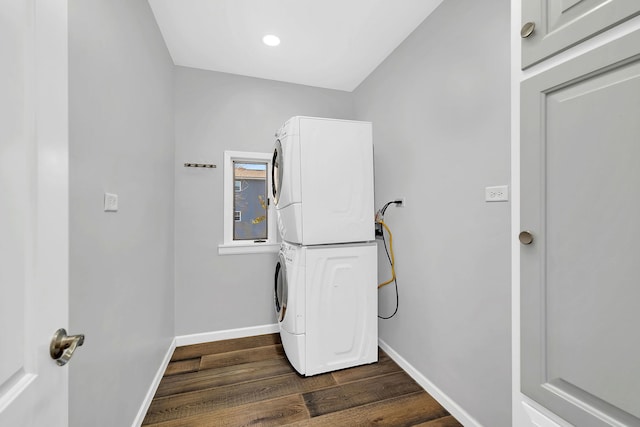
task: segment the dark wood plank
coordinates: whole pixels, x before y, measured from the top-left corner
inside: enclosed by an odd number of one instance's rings
[[[304,404],[302,397],[298,394],[262,402],[254,403],[226,409],[205,413],[199,415],[147,425],[151,427],[201,427],[205,426],[226,427],[251,426],[256,425],[264,427],[271,427],[289,425],[300,420],[308,419],[309,415]]]
[[[405,427],[413,426],[419,423],[436,419],[444,416],[448,416],[448,412],[441,407],[433,398],[424,391],[420,391],[380,402],[376,402],[320,416],[294,423],[291,427],[344,426],[354,426]]]
[[[329,373],[308,378],[304,378],[296,374],[288,374],[265,379],[209,389],[158,398],[153,400],[143,424],[148,424],[197,415],[204,413],[261,401],[264,401],[288,395],[298,394],[333,386],[336,382]]]
[[[312,417],[323,415],[328,413],[335,412],[370,403],[384,400],[415,392],[422,391],[421,387],[403,371],[367,379],[349,383],[321,390],[309,392],[303,395],[306,404]]]
[[[278,334],[272,334],[182,347],[176,349],[143,423],[146,426],[215,426],[230,427],[255,425],[268,426],[294,425],[299,426],[386,426],[461,427],[460,423],[423,390],[387,355],[379,349],[379,362],[307,378],[297,375],[286,359]]]
[[[182,393],[199,390],[257,380],[295,372],[289,363],[285,358],[275,358],[260,361],[236,365],[215,369],[210,369],[178,375],[163,378],[156,392],[155,397],[162,397]]]
[[[200,364],[200,358],[196,358],[192,359],[187,359],[169,363],[165,372],[164,376],[170,376],[178,374],[198,371]]]
[[[181,360],[195,358],[204,355],[222,353],[239,350],[278,344],[281,344],[280,338],[279,334],[268,334],[256,336],[234,339],[178,347],[174,352],[171,361]]]
[[[445,417],[419,424],[415,425],[415,427],[463,427],[463,425],[454,418],[454,417],[450,415]]]
[[[355,367],[333,372],[332,375],[338,384],[343,384],[377,376],[402,371],[402,369],[391,359],[385,354],[379,357],[379,361],[377,363]]]
[[[205,355],[201,356],[200,370],[219,368],[223,367],[276,358],[284,358],[285,354],[281,344],[273,345],[226,352],[217,354]]]

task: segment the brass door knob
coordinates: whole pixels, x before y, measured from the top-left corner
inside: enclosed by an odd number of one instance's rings
[[[518,237],[521,244],[525,245],[529,245],[533,242],[534,238],[531,232],[527,231],[524,231],[520,232]]]
[[[521,34],[520,34],[522,38],[527,38],[532,35],[535,29],[535,23],[533,22],[528,22],[523,25],[523,26],[521,30]]]

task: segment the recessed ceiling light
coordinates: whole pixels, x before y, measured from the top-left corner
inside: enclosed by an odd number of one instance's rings
[[[274,35],[265,35],[262,40],[264,41],[262,42],[268,46],[278,46],[280,43],[280,38]]]

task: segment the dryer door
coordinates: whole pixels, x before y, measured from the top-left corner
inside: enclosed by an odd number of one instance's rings
[[[280,140],[276,140],[272,161],[272,195],[274,203],[278,208],[278,203],[280,196],[282,188],[283,170],[283,153],[282,146]]]
[[[288,290],[286,263],[285,259],[282,253],[280,253],[278,263],[276,264],[274,282],[274,292],[275,306],[278,322],[282,322],[285,317],[287,308]]]

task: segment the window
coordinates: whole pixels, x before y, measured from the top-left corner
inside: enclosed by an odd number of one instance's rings
[[[238,161],[232,161],[235,186],[233,205],[234,212],[238,219],[234,218],[233,240],[266,240],[268,236],[268,220],[267,167],[267,162],[260,162]]]
[[[224,243],[219,246],[219,254],[253,253],[260,252],[274,252],[278,251],[277,231],[275,223],[275,212],[269,201],[269,190],[271,183],[271,153],[262,153],[225,151],[224,170]]]

